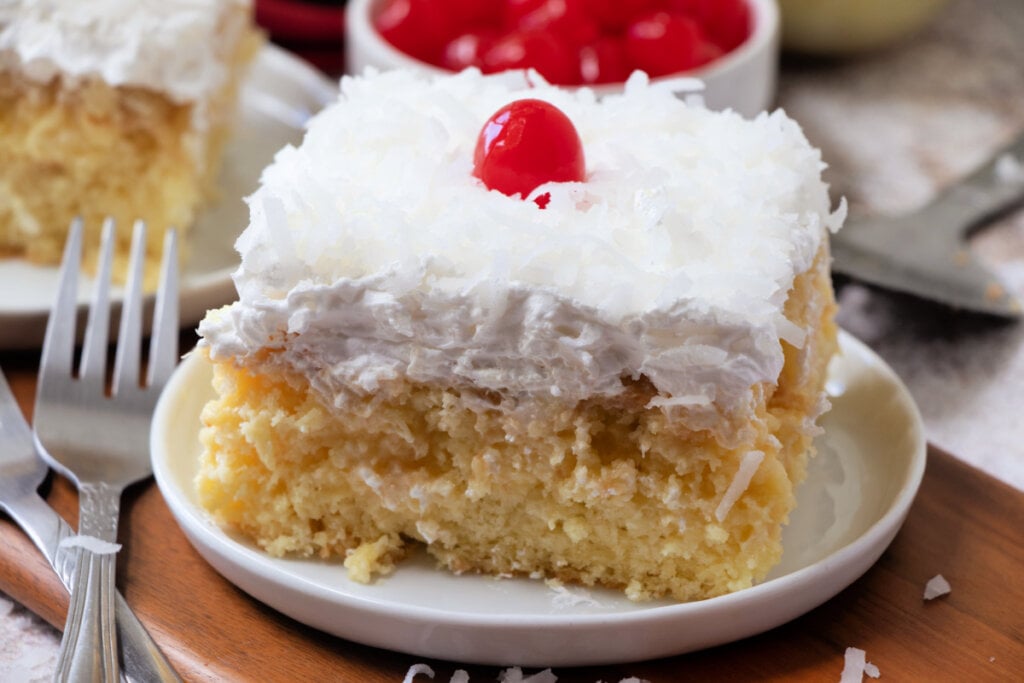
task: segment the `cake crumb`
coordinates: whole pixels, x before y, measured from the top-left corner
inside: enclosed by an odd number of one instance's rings
[[[866,652],[861,649],[853,647],[847,647],[844,656],[844,667],[841,674],[840,683],[861,683],[865,674],[871,678],[880,678],[880,671],[876,665],[866,661]]]
[[[389,574],[394,568],[394,560],[401,548],[401,541],[397,536],[385,534],[373,542],[364,542],[356,548],[348,552],[343,563],[351,580],[360,583],[369,583],[374,574]]]
[[[947,580],[939,573],[926,583],[923,596],[923,600],[932,600],[947,594],[951,592],[951,587]]]
[[[1006,295],[1006,290],[1002,285],[994,281],[990,281],[985,288],[985,297],[992,301],[996,301]]]

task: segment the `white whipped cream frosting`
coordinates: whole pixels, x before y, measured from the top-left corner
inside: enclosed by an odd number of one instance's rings
[[[779,337],[801,345],[803,333],[783,316],[783,306],[795,276],[810,267],[829,228],[838,228],[843,211],[832,213],[819,152],[809,145],[797,124],[778,111],[750,121],[679,100],[669,89],[635,73],[622,94],[597,101],[589,90],[570,92],[546,86],[533,73],[484,78],[473,70],[451,77],[428,77],[397,71],[343,79],[341,99],[313,119],[301,147],[284,147],[263,174],[261,186],[249,199],[251,222],[236,244],[242,262],[234,277],[240,301],[208,314],[199,330],[212,358],[267,364],[307,377],[316,389],[339,406],[350,396],[386,392],[394,379],[482,388],[513,397],[544,394],[576,399],[622,392],[624,378],[646,377],[660,391],[659,403],[718,411],[741,408],[757,381],[775,382],[784,362]],[[472,174],[473,152],[480,127],[501,105],[523,97],[546,99],[564,111],[579,130],[586,158],[586,182],[542,185],[532,194],[551,193],[547,208],[485,188]]]
[[[238,33],[246,24],[248,13],[237,10],[251,7],[251,0],[0,0],[0,66],[5,61],[16,63],[29,78],[46,83],[58,75],[71,78],[97,77],[114,86],[137,86],[159,91],[178,103],[201,101],[221,88],[229,77],[229,65],[224,62],[225,51],[233,49]]]

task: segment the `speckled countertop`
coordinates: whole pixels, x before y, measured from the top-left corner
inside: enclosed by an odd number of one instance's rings
[[[835,61],[785,59],[780,81],[779,104],[801,123],[812,142],[821,148],[830,167],[826,174],[837,196],[847,196],[853,213],[904,213],[928,201],[940,189],[966,173],[1024,129],[1024,4],[1017,0],[954,0],[925,31],[896,47],[866,57]],[[840,283],[840,324],[874,348],[907,383],[924,416],[929,439],[942,448],[1024,491],[1024,426],[1019,417],[1024,401],[1024,324],[1010,324],[952,312],[911,298],[874,290],[855,283]],[[0,681],[47,681],[53,670],[59,634],[0,593]],[[972,239],[973,246],[1018,297],[1024,298],[1024,211],[1001,219]]]
[[[778,102],[801,123],[812,142],[821,148],[830,167],[826,174],[837,196],[847,196],[852,214],[908,212],[930,200],[940,189],[965,175],[1024,130],[1024,5],[1018,0],[953,1],[927,30],[897,48],[843,63],[785,63]],[[1024,402],[1024,324],[1008,324],[980,317],[958,314],[906,297],[839,282],[840,325],[873,347],[907,383],[924,417],[930,441],[1024,491],[1024,426],[1018,418]],[[1024,299],[1024,213],[1016,211],[972,237],[972,246],[1018,297]]]

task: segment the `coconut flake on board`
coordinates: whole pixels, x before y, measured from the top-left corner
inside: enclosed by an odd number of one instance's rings
[[[411,665],[402,683],[413,683],[416,676],[422,674],[433,680],[435,674],[432,668],[426,664],[422,663]],[[449,680],[449,683],[469,683],[469,675],[467,671],[460,669],[456,669]]]
[[[432,668],[426,664],[418,663],[410,666],[403,680],[403,683],[414,683],[415,676],[422,674],[433,680],[435,674]]]
[[[840,683],[861,683],[865,674],[872,678],[876,679],[880,677],[880,672],[877,666],[871,663],[866,661],[866,652],[860,648],[849,647],[845,649],[844,660],[844,666],[841,676]]]
[[[549,668],[532,675],[524,676],[522,669],[518,667],[510,667],[500,672],[497,679],[498,683],[557,683],[557,677]],[[416,676],[422,674],[433,680],[435,674],[431,667],[423,663],[419,663],[411,665],[402,683],[413,683]],[[449,683],[470,683],[469,673],[464,670],[459,669],[452,673]],[[622,678],[618,683],[650,683],[650,681],[636,677]]]
[[[521,667],[511,667],[501,672],[498,679],[499,683],[556,683],[557,677],[549,668],[532,675],[524,677]]]
[[[947,594],[951,592],[951,587],[947,580],[940,574],[938,574],[927,581],[925,587],[923,597],[924,600],[932,600]]]

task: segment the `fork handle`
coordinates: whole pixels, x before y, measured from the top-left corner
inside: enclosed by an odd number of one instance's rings
[[[149,633],[119,592],[115,592],[115,611],[118,642],[121,648],[124,667],[122,672],[129,683],[183,683],[181,679]],[[60,547],[60,541],[76,534],[42,499],[37,497],[39,503],[49,515],[57,519],[56,541],[45,552],[55,570],[69,589],[72,584],[74,554],[69,549]]]
[[[76,534],[71,528],[34,490],[30,495],[14,500],[5,501],[7,513],[22,527],[49,562],[69,591],[72,585],[74,568],[77,554],[76,549],[60,546],[63,540]],[[124,677],[131,683],[181,683],[181,679],[148,632],[121,595],[116,593],[115,606],[118,640],[122,653]]]
[[[55,674],[55,681],[78,683],[97,681],[115,683],[119,681],[113,586],[115,565],[113,554],[98,554],[80,547],[73,576],[70,603]]]
[[[69,608],[57,662],[55,681],[77,683],[100,681],[104,683],[119,683],[118,646],[115,619],[115,579],[116,553],[95,553],[87,547],[79,547],[77,551],[77,560],[72,577]],[[121,489],[102,483],[96,484],[79,482],[79,535],[111,543],[116,542]]]

